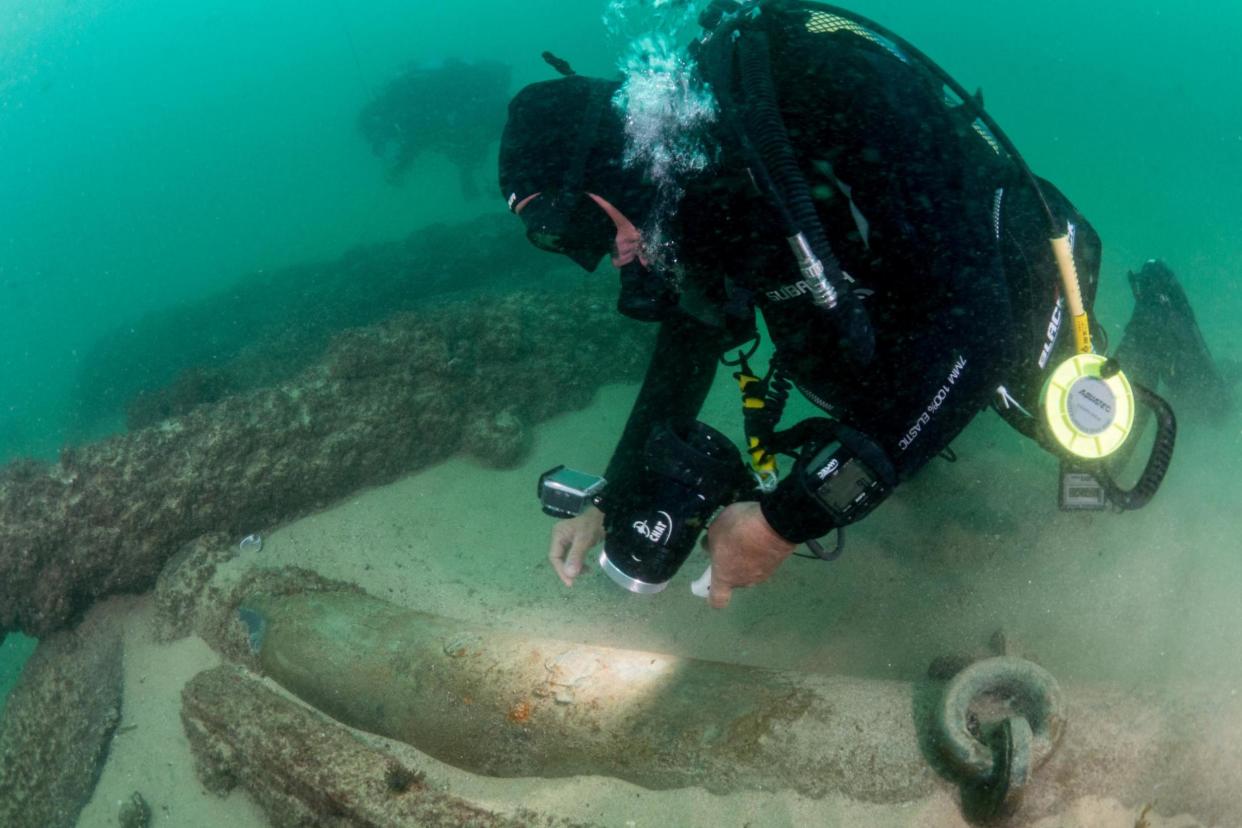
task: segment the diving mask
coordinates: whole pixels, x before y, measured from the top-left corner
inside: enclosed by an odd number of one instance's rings
[[[528,240],[538,248],[567,256],[589,272],[594,272],[604,254],[611,250],[613,266],[620,268],[637,259],[645,265],[646,261],[641,251],[641,235],[632,222],[617,208],[601,196],[591,193],[544,192],[539,191],[518,201],[516,195],[510,197],[511,208],[522,220],[526,228]]]

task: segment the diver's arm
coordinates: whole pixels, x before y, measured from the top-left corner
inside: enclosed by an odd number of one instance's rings
[[[708,528],[705,543],[712,560],[708,601],[713,608],[721,609],[729,605],[733,588],[753,586],[766,581],[793,552],[797,544],[780,536],[766,520],[759,505],[752,501],[742,501],[730,505],[720,513]]]
[[[644,380],[605,475],[609,491],[624,492],[632,488],[641,470],[644,445],[654,425],[671,418],[696,417],[710,390],[719,357],[731,343],[724,330],[698,321],[688,316],[680,315],[661,324],[657,340]]]
[[[944,451],[973,418],[990,403],[1005,371],[1012,331],[1007,292],[1002,285],[982,286],[968,295],[958,294],[942,308],[929,329],[915,332],[887,354],[884,364],[873,365],[874,371],[891,376],[891,382],[872,385],[873,400],[858,401],[847,418],[857,429],[840,423],[802,447],[799,461],[775,490],[761,499],[762,514],[770,527],[787,540],[800,543],[863,519],[902,482]]]
[[[550,563],[560,579],[568,587],[572,587],[574,580],[583,571],[586,553],[604,540],[604,514],[592,504],[579,516],[560,521],[555,525],[552,533],[548,556]]]
[[[642,456],[647,437],[655,424],[671,417],[696,416],[710,388],[719,354],[731,343],[721,330],[686,317],[662,323],[644,381],[605,476],[608,481],[605,504],[609,493],[621,498],[637,484],[643,461]],[[552,533],[548,556],[551,565],[563,583],[570,588],[585,568],[586,554],[604,539],[604,514],[592,505],[583,514],[557,523]]]
[[[799,461],[773,492],[762,495],[759,502],[738,502],[727,507],[708,528],[707,544],[712,560],[709,600],[714,609],[728,606],[733,588],[762,584],[790,556],[797,545],[863,519],[888,497],[898,484],[941,451],[989,400],[996,383],[996,353],[981,336],[960,329],[922,350],[932,355],[919,360],[917,347],[895,378],[909,390],[896,389],[866,416],[868,435],[838,423],[823,436],[804,445]]]

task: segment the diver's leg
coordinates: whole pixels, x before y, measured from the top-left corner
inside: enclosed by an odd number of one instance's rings
[[[1166,334],[1170,324],[1167,314],[1160,303],[1141,298],[1136,286],[1135,274],[1129,273],[1130,282],[1135,294],[1135,305],[1120,342],[1111,356],[1118,361],[1132,381],[1154,390],[1158,389],[1170,370],[1168,355],[1170,348]]]
[[[1231,391],[1210,353],[1185,294],[1172,271],[1162,261],[1150,260],[1137,272],[1128,275],[1135,298],[1135,307],[1123,338],[1114,355],[1132,380],[1154,390],[1163,383],[1178,401],[1216,421],[1224,418],[1232,408]]]

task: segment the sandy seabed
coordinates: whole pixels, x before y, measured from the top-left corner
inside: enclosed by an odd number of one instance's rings
[[[979,651],[998,628],[1064,682],[1083,681],[1161,688],[1192,678],[1226,686],[1242,686],[1242,557],[1236,554],[1238,488],[1218,458],[1242,455],[1240,426],[1187,434],[1165,492],[1144,512],[1127,515],[1061,515],[1055,505],[1056,464],[985,413],[956,444],[958,463],[937,462],[849,535],[845,558],[833,564],[793,559],[761,588],[738,592],[729,610],[714,612],[687,590],[706,562],[694,557],[667,592],[646,598],[623,593],[594,568],[571,589],[563,588],[545,561],[551,520],[540,515],[534,492],[538,473],[560,462],[583,469],[603,469],[636,388],[611,385],[587,408],[541,426],[533,453],[519,469],[495,472],[458,458],[389,485],[357,493],[332,508],[267,532],[261,551],[245,553],[257,566],[306,566],[329,578],[353,581],[375,596],[416,609],[515,632],[776,668],[903,680],[916,680],[937,655]],[[152,804],[156,826],[251,828],[269,824],[240,790],[223,799],[206,791],[196,777],[179,717],[181,688],[194,674],[219,662],[215,653],[198,637],[156,644],[151,596],[116,598],[106,606],[126,628],[124,716],[94,797],[80,818],[80,826],[115,826],[118,802],[137,790]],[[430,783],[496,811],[524,808],[606,826],[964,826],[953,797],[940,793],[920,802],[886,806],[833,798],[812,800],[788,793],[740,792],[722,797],[699,789],[652,791],[609,778],[489,779],[422,757]],[[1133,828],[1141,804],[1084,798],[1040,826]],[[721,381],[704,417],[732,433],[741,430],[736,400]],[[1151,827],[1198,825],[1187,817],[1161,816],[1155,791]]]

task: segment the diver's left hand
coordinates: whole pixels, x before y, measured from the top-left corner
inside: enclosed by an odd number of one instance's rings
[[[711,607],[719,609],[728,606],[733,588],[752,586],[766,581],[793,552],[797,544],[787,541],[773,530],[764,517],[758,502],[739,502],[729,506],[721,512],[709,527],[703,542],[711,556],[711,583],[708,598]]]

